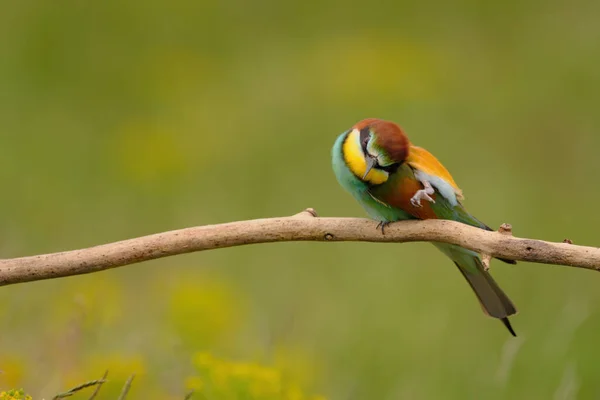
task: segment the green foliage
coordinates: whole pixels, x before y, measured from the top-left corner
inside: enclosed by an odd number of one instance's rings
[[[187,386],[207,398],[224,399],[273,400],[326,400],[321,396],[307,396],[297,384],[283,375],[279,369],[250,362],[236,362],[216,358],[209,353],[197,353],[194,358],[194,365],[198,373],[188,378]]]
[[[25,393],[23,389],[10,389],[12,390],[4,391],[0,392],[0,400],[32,400],[31,396]]]

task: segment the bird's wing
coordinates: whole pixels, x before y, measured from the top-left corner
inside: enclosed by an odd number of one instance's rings
[[[431,178],[431,182],[444,196],[444,186],[451,186],[449,187],[459,201],[464,198],[461,190],[458,186],[449,172],[441,163],[438,159],[425,149],[417,146],[411,145],[408,157],[405,162],[415,170],[425,174]]]
[[[410,200],[418,190],[423,189],[423,186],[414,174],[419,173],[413,167],[405,163],[398,168],[398,170],[390,174],[388,181],[383,184],[375,186],[369,189],[369,192],[374,199],[393,208],[397,208],[419,219],[444,219],[453,220],[484,229],[489,229],[487,226],[469,214],[461,204],[453,201],[442,194],[440,190],[434,185],[435,192],[431,197],[435,200],[435,204],[425,200],[421,200],[421,207],[415,207]]]
[[[422,202],[422,207],[415,207],[411,204],[410,200],[418,190],[423,189],[421,182],[415,177],[413,169],[406,164],[402,164],[395,172],[390,174],[388,179],[385,183],[370,188],[369,192],[373,198],[391,208],[400,209],[418,219],[433,219],[438,218],[432,207],[433,204],[427,201]],[[431,196],[436,199],[438,194],[437,192]]]

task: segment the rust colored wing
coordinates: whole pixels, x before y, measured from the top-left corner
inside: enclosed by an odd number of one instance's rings
[[[421,201],[422,207],[416,207],[411,204],[410,200],[418,190],[424,187],[415,177],[411,167],[404,163],[395,173],[391,174],[389,179],[385,184],[373,187],[370,190],[371,195],[378,201],[390,207],[400,209],[418,219],[434,219],[438,218],[432,206],[433,204],[427,201]],[[437,196],[437,192],[431,196],[435,201]]]
[[[456,194],[459,199],[463,198],[462,192],[447,169],[444,167],[438,159],[425,149],[411,144],[409,154],[406,161],[412,168],[440,178],[449,183],[454,189]]]

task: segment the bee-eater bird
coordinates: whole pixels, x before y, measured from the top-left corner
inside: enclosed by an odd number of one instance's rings
[[[402,129],[392,122],[371,118],[359,122],[338,137],[333,147],[332,156],[333,169],[340,184],[357,199],[371,217],[378,221],[383,234],[385,226],[394,221],[413,219],[444,219],[456,221],[486,230],[492,230],[467,212],[461,203],[463,194],[448,171],[434,156],[425,149],[412,145]],[[485,313],[502,321],[512,335],[516,336],[507,318],[517,312],[512,302],[496,283],[484,266],[478,253],[455,245],[437,242],[433,244],[453,261],[474,291]],[[514,260],[501,260],[514,265]]]

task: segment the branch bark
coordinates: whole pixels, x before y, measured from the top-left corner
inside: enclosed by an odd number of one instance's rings
[[[600,248],[514,237],[503,233],[486,231],[449,220],[404,221],[390,224],[385,230],[385,235],[375,228],[376,224],[373,220],[354,218],[318,218],[313,209],[308,209],[291,217],[260,219],[188,228],[160,233],[83,249],[26,257],[0,260],[0,286],[13,284],[96,272],[158,258],[199,251],[258,243],[298,241],[327,241],[404,242],[427,241],[451,243],[491,256],[523,261],[570,266],[600,271]]]

